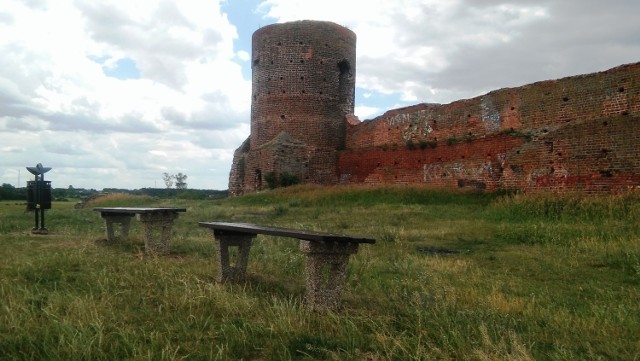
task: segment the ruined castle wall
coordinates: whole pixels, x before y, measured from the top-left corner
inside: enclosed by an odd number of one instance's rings
[[[347,149],[341,153],[338,168],[342,183],[419,183],[452,188],[474,187],[480,189],[513,188],[528,190],[547,189],[598,192],[620,191],[640,185],[640,63],[621,66],[604,72],[535,83],[521,87],[497,90],[482,96],[445,105],[425,104],[389,111],[380,117],[347,128]]]

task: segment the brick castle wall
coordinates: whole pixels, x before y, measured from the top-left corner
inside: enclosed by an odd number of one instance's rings
[[[266,174],[290,174],[307,183],[423,184],[436,187],[487,190],[504,189],[600,192],[617,192],[640,186],[640,63],[624,65],[602,72],[534,83],[515,88],[500,89],[475,98],[457,101],[449,104],[421,104],[388,111],[380,117],[362,122],[353,116],[355,87],[355,53],[356,34],[334,23],[317,21],[300,21],[263,27],[254,33],[252,49],[252,84],[251,135],[236,151],[230,174],[229,189],[232,195],[256,191],[266,187]]]
[[[580,190],[588,192],[616,192],[640,186],[640,63],[625,65],[603,72],[535,83],[517,88],[500,89],[482,96],[445,105],[423,104],[389,111],[376,119],[349,126],[346,139],[347,149],[340,154],[338,169],[342,183],[418,183],[450,188],[549,190]]]

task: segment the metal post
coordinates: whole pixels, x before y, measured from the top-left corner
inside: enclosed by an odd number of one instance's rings
[[[44,204],[46,193],[50,188],[45,188],[44,173],[48,172],[52,168],[48,167],[43,167],[41,163],[37,163],[36,167],[26,167],[30,173],[34,174],[35,178],[32,191],[33,195],[32,203],[27,207],[30,211],[32,206],[35,214],[35,225],[31,233],[40,234],[47,234],[48,232],[45,226],[45,209],[50,208],[50,203],[48,200],[47,204]],[[47,198],[50,199],[50,193]]]

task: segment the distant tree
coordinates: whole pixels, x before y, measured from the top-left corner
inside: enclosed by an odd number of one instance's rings
[[[10,184],[6,183],[3,183],[0,187],[0,200],[4,200],[13,199],[14,195],[15,187]]]
[[[163,180],[165,184],[167,189],[171,188],[173,186],[174,180],[174,176],[169,174],[165,172],[164,174],[163,172]]]
[[[178,174],[174,176],[176,187],[176,189],[181,189],[183,190],[187,188],[187,183],[185,182],[188,176],[186,174],[178,173]]]

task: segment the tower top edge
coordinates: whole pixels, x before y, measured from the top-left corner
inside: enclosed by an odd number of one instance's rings
[[[324,29],[331,28],[335,31],[345,33],[349,36],[355,38],[356,36],[355,32],[346,27],[331,21],[311,20],[298,20],[294,21],[280,23],[276,23],[264,26],[260,28],[253,33],[253,36],[265,35],[273,31],[279,31],[289,29]]]

